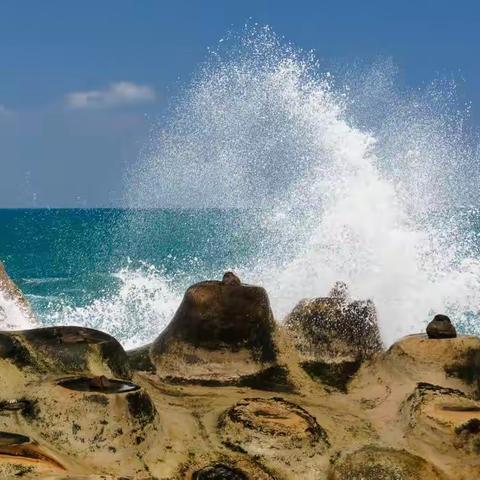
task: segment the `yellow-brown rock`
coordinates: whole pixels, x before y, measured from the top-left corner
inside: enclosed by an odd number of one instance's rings
[[[290,389],[286,370],[278,364],[278,349],[276,343],[277,328],[274,321],[266,291],[260,287],[243,284],[231,272],[227,272],[222,281],[209,281],[196,284],[188,289],[180,306],[169,325],[153,343],[150,349],[150,357],[158,376],[172,383],[194,383],[213,386],[230,385],[258,386],[265,389],[280,390]]]
[[[382,344],[378,327],[375,306],[370,300],[364,301],[350,301],[347,286],[338,281],[328,296],[312,299],[302,300],[286,318],[285,325],[293,339],[296,349],[300,356],[302,367],[312,376],[330,387],[345,391],[348,383],[360,366],[362,362],[382,350]]]
[[[320,377],[313,379],[298,366],[303,361],[284,339],[292,332],[273,321],[265,290],[240,284],[231,274],[223,282],[207,282],[191,287],[169,328],[156,342],[127,354],[111,335],[79,327],[57,327],[0,333],[0,479],[87,480],[462,480],[480,478],[480,402],[477,398],[479,338],[468,336],[446,339],[428,339],[426,335],[405,336],[385,352],[375,351],[361,358],[360,369],[353,375],[347,389],[330,388]],[[276,382],[271,369],[280,369],[295,388]],[[344,344],[348,354],[361,352],[365,344],[355,345],[353,340]]]

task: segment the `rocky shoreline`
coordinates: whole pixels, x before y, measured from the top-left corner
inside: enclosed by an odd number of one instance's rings
[[[447,316],[437,315],[425,333],[404,337],[385,351],[381,342],[373,302],[350,299],[345,285],[337,283],[328,297],[302,301],[281,324],[274,320],[265,289],[244,284],[229,271],[221,281],[205,281],[190,287],[170,324],[151,344],[127,353],[116,339],[105,333],[83,327],[54,327],[0,332],[0,479],[148,479],[233,480],[262,479],[343,480],[462,480],[480,478],[480,338],[458,335]],[[25,299],[0,267],[0,289],[33,316]]]

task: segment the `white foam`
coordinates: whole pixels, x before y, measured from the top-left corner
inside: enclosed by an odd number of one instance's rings
[[[52,304],[44,321],[49,324],[64,325],[80,325],[98,329],[109,333],[121,341],[125,348],[132,348],[149,342],[157,336],[165,327],[172,317],[181,299],[181,294],[175,291],[169,281],[162,272],[153,266],[144,264],[140,267],[136,268],[128,266],[118,271],[115,276],[120,282],[118,289],[113,292],[102,296],[86,306],[75,307],[67,303],[63,304]]]
[[[454,211],[469,198],[464,193],[479,185],[475,176],[467,173],[472,160],[459,113],[442,104],[451,100],[450,92],[433,87],[422,94],[398,93],[382,75],[378,75],[352,90],[337,85],[328,73],[322,73],[315,59],[281,43],[268,29],[247,30],[234,49],[215,53],[152,139],[150,148],[130,176],[129,206],[150,207],[183,206],[261,207],[254,224],[266,232],[254,266],[236,266],[245,281],[258,282],[266,286],[279,319],[302,297],[325,295],[336,280],[347,281],[354,296],[372,298],[378,307],[381,329],[386,344],[406,333],[421,330],[433,313],[448,313],[469,332],[479,333],[478,308],[480,301],[480,264],[471,253],[470,232],[464,232],[455,217],[439,218],[448,209]],[[354,124],[372,121],[372,132]],[[385,97],[377,98],[375,92],[383,92]]]
[[[23,306],[21,305],[11,296],[4,292],[0,288],[0,330],[20,330],[30,328],[36,326],[33,320]]]

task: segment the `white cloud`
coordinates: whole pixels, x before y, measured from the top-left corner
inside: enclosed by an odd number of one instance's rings
[[[156,99],[156,93],[154,89],[147,85],[142,85],[124,81],[110,84],[107,88],[100,90],[95,90],[79,92],[73,92],[65,96],[66,105],[71,108],[78,109],[105,108],[110,108],[123,105],[130,105],[151,102]]]

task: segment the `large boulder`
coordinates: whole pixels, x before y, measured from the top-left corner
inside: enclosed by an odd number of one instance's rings
[[[170,324],[154,342],[150,350],[150,357],[160,377],[175,383],[196,383],[206,385],[253,385],[276,389],[286,387],[285,371],[278,365],[275,340],[276,328],[266,291],[262,287],[242,284],[228,271],[222,281],[205,281],[191,286],[187,291],[182,302]]]
[[[372,301],[349,300],[348,289],[344,283],[338,282],[331,291],[329,296],[301,301],[286,318],[285,325],[291,334],[296,348],[300,355],[302,367],[313,377],[332,387],[345,391],[348,382],[352,376],[358,369],[363,361],[371,357],[382,349],[382,344],[377,322],[376,310]]]
[[[2,262],[0,262],[0,326],[3,328],[24,328],[28,326],[35,325],[37,322],[30,304],[21,291],[11,279],[8,275]]]

